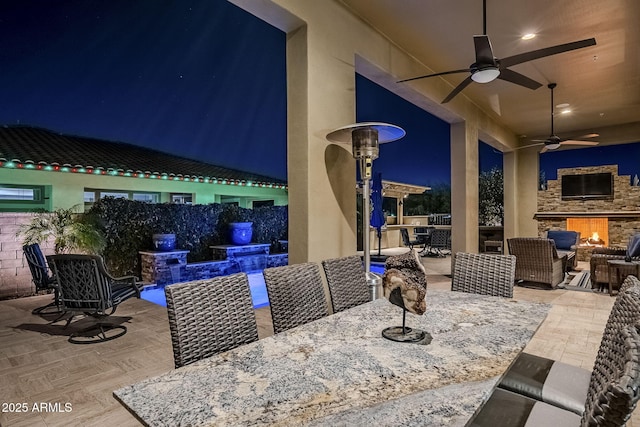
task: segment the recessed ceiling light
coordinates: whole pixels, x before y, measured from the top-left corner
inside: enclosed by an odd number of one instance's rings
[[[565,109],[561,111],[561,114],[567,114],[571,113],[572,110],[570,109]]]
[[[561,103],[556,105],[556,108],[560,109],[569,107],[570,104],[568,103]]]
[[[530,40],[536,37],[536,34],[532,33],[527,33],[520,38],[523,40]]]

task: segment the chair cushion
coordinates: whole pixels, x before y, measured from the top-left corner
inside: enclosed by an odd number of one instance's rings
[[[551,230],[547,232],[547,238],[554,240],[557,249],[564,250],[569,250],[576,245],[577,233],[572,231]]]
[[[478,427],[495,427],[499,426],[520,427],[534,427],[545,426],[564,427],[580,425],[580,416],[573,413],[533,399],[505,390],[496,388],[480,412],[466,425]]]
[[[542,401],[560,408],[571,411],[578,415],[583,414],[591,375],[590,371],[560,362],[526,353],[521,353],[498,386],[500,387],[531,398]]]

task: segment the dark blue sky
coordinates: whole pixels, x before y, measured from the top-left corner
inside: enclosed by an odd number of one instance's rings
[[[386,122],[402,127],[406,132],[406,136],[400,140],[380,145],[380,157],[374,161],[374,170],[382,173],[382,179],[417,185],[429,186],[450,182],[450,128],[449,124],[427,113],[423,110],[360,75],[356,75],[356,117],[358,122]]]
[[[40,126],[57,131],[137,144],[220,165],[286,179],[286,91],[285,34],[226,1],[220,0],[21,0],[4,2],[0,11],[0,124],[24,124]]]
[[[137,144],[219,165],[286,179],[286,38],[284,33],[224,0],[22,0],[3,3],[0,13],[0,124],[24,124],[44,127],[56,131]],[[356,76],[356,115],[358,121],[382,121],[399,125],[407,131],[405,139],[382,145],[374,167],[385,179],[420,185],[433,185],[450,182],[449,125],[363,77]],[[553,180],[557,168],[599,164],[620,164],[620,173],[633,175],[640,172],[640,143],[613,147],[601,147],[543,154],[540,163],[548,178]],[[484,171],[501,164],[501,156],[488,146],[480,144],[480,168]]]

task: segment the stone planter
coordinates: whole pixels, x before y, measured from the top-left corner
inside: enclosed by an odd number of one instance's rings
[[[167,251],[171,251],[175,249],[176,243],[176,238],[175,234],[153,234],[152,239],[155,250],[164,252]]]
[[[250,243],[252,238],[252,222],[235,222],[229,224],[230,232],[230,239],[233,245],[246,245]]]

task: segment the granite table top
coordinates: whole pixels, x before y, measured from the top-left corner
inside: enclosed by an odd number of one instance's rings
[[[113,395],[142,422],[150,426],[270,425],[289,426],[418,425],[463,426],[486,400],[502,375],[531,338],[548,313],[550,305],[449,291],[429,290],[427,294],[427,312],[422,316],[407,313],[407,326],[425,330],[434,337],[429,345],[399,343],[382,338],[381,332],[385,327],[402,325],[402,310],[383,298],[330,316],[117,390]]]

